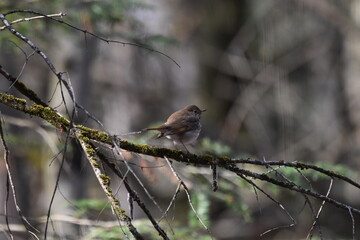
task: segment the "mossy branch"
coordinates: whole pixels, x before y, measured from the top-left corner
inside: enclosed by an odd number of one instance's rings
[[[41,100],[33,90],[28,88],[25,84],[20,81],[9,73],[0,65],[0,74],[4,76],[11,84],[11,86],[13,86],[21,93],[33,101],[37,104],[44,106],[48,106],[45,102]]]
[[[103,169],[101,160],[96,155],[96,151],[93,146],[88,142],[90,141],[85,139],[77,130],[75,134],[81,145],[86,157],[91,165],[97,179],[110,202],[112,206],[113,212],[117,217],[117,219],[125,223],[129,230],[136,239],[142,240],[143,238],[141,235],[133,225],[130,218],[120,206],[120,202],[115,196],[110,185],[111,178],[107,175]]]
[[[113,146],[117,144],[124,150],[145,155],[156,157],[167,157],[179,162],[196,166],[217,166],[232,172],[242,177],[249,177],[270,183],[290,190],[308,195],[327,202],[338,207],[351,211],[360,215],[360,209],[354,208],[338,201],[334,199],[305,188],[303,188],[292,182],[281,181],[269,176],[265,173],[257,173],[240,168],[236,165],[240,163],[244,164],[261,165],[267,167],[271,165],[281,166],[285,166],[300,170],[307,169],[323,174],[331,178],[337,178],[346,182],[360,189],[360,185],[347,177],[332,171],[326,170],[313,165],[297,162],[289,163],[282,161],[270,162],[246,159],[234,159],[224,156],[221,157],[212,155],[197,155],[177,150],[148,146],[150,145],[136,144],[110,135],[104,132],[82,126],[77,124],[75,127],[80,133],[81,140],[85,142],[94,141]],[[62,131],[68,131],[70,128],[70,121],[51,108],[35,104],[27,106],[25,99],[17,98],[11,95],[5,94],[0,94],[0,102],[12,108],[43,119]]]

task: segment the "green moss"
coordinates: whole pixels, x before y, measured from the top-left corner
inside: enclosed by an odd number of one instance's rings
[[[226,164],[231,159],[224,157],[219,157],[208,155],[204,155],[200,156],[183,152],[178,150],[163,148],[152,147],[145,144],[135,144],[125,140],[119,139],[120,147],[123,149],[134,153],[138,153],[156,157],[162,157],[166,156],[170,159],[176,159],[176,161],[182,162],[187,164],[200,165],[211,165],[219,163],[221,164]],[[54,110],[52,108],[37,104],[26,106],[26,100],[5,94],[0,94],[0,102],[1,102],[13,108],[32,115],[44,119],[57,128],[66,131],[68,131],[70,127],[70,121],[63,117]],[[113,147],[114,137],[104,132],[92,129],[81,125],[76,125],[77,129],[81,132],[77,135],[81,141],[87,144],[92,140],[104,143]],[[92,157],[96,154],[96,150],[90,145],[86,145],[85,150],[88,156]],[[99,168],[99,164],[100,160],[91,161],[91,163],[94,168]],[[305,167],[299,165],[300,168]]]
[[[116,207],[114,205],[114,209],[115,213],[119,216],[123,216],[121,217],[125,218],[123,217],[128,218],[128,215],[127,217],[125,210],[121,209],[122,208]]]
[[[57,128],[68,128],[69,124],[68,120],[61,116],[54,110],[49,107],[44,107],[43,105],[35,104],[28,106],[26,106],[26,102],[27,103],[25,99],[17,98],[12,95],[4,94],[0,94],[0,102],[1,102],[15,109],[22,111],[31,115],[39,117],[47,121],[51,124]]]
[[[103,132],[80,125],[77,125],[77,128],[81,130],[81,134],[85,137],[86,137],[90,139],[105,143],[111,144],[112,145],[113,138],[107,134],[108,133]]]
[[[230,163],[231,165],[232,161],[231,158],[223,156],[222,157],[218,157],[218,159],[224,162]],[[210,154],[209,156],[211,156]]]
[[[120,203],[118,199],[113,199],[114,204],[118,206],[120,205]]]
[[[17,98],[15,96],[7,94],[1,94],[0,92],[0,102],[4,103],[5,104],[18,110],[22,110],[24,109],[26,105],[26,101],[25,99]]]
[[[216,158],[215,160],[214,156],[210,155],[202,155],[201,158],[201,160],[207,164],[211,165],[216,164]]]
[[[37,95],[34,91],[26,87],[26,85],[20,81],[16,81],[15,85],[16,89],[17,89],[26,96],[33,101],[39,104],[41,103],[44,104],[40,98]]]
[[[57,128],[68,128],[70,123],[69,122],[68,120],[61,116],[55,111],[49,107],[45,107],[41,105],[35,104],[33,104],[25,109],[26,112],[32,115],[37,116],[44,119]]]
[[[99,164],[98,163],[98,159],[94,158],[96,159],[92,158],[94,159],[91,159],[91,165],[95,168],[100,168]]]
[[[92,148],[90,147],[92,146],[88,145],[86,145],[86,149],[87,155],[91,156],[90,157],[95,155],[96,151]],[[91,146],[89,147],[87,146]]]
[[[303,164],[298,162],[296,165],[297,165],[297,166],[300,170],[307,169],[307,168],[308,167]]]
[[[101,174],[98,176],[102,179],[102,183],[107,186],[111,185],[110,184],[111,178],[110,177],[105,175],[106,174]],[[112,190],[110,188],[107,190]]]
[[[80,139],[80,140],[86,143],[87,143],[91,140],[89,138],[84,136],[81,134],[77,137]]]

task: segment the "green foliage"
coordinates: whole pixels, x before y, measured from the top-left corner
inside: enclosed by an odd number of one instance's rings
[[[245,189],[250,189],[250,185],[248,183],[241,179],[236,179],[236,182],[225,181],[227,180],[225,179],[220,179],[218,183],[219,185],[219,189],[217,192],[213,193],[213,197],[223,202],[229,207],[237,213],[246,222],[251,222],[252,220],[251,213],[249,208],[247,204],[241,199],[241,194],[245,191],[241,191]]]
[[[208,138],[204,138],[201,142],[201,146],[203,149],[211,154],[218,155],[228,155],[231,153],[231,149],[229,146],[225,145],[220,142],[216,141],[212,141],[212,140]]]
[[[305,179],[300,173],[301,170],[297,171],[296,169],[290,167],[286,167],[280,166],[282,167],[273,167],[274,170],[268,169],[272,172],[268,174],[271,175],[273,177],[283,181],[286,180],[282,177],[287,177],[285,178],[295,183],[301,184]],[[305,174],[304,172],[303,174]],[[273,185],[272,183],[271,185]]]
[[[201,174],[194,174],[191,178],[190,182],[197,182],[196,190],[191,192],[192,201],[196,210],[201,218],[207,226],[211,225],[210,219],[211,207],[211,203],[219,204],[219,200],[222,204],[226,204],[230,208],[241,218],[246,222],[251,222],[252,218],[251,213],[249,207],[246,202],[243,201],[242,195],[250,191],[253,195],[252,187],[245,180],[237,178],[233,179],[227,178],[227,176],[221,177],[221,173],[218,180],[218,189],[215,193],[211,189],[211,183]],[[197,226],[200,228],[202,227],[201,223],[199,222],[194,213],[190,209],[189,216],[189,225],[194,227]],[[191,169],[190,167],[187,169]]]
[[[141,39],[135,34],[131,32],[128,28],[136,22],[130,13],[133,10],[141,8],[150,8],[150,6],[143,3],[142,0],[123,0],[81,1],[75,2],[70,0],[58,1],[53,1],[39,0],[31,3],[21,2],[12,3],[8,2],[4,3],[0,1],[0,12],[3,13],[15,9],[29,9],[44,14],[53,14],[62,12],[67,15],[61,19],[76,26],[98,34],[103,36],[114,35],[120,35],[124,38],[130,41],[143,42],[149,42],[145,39]],[[29,22],[27,21],[18,23],[13,26],[17,31],[33,40],[33,35],[38,40],[43,40],[42,46],[49,41],[50,36],[48,26],[51,23],[51,31],[55,31],[58,29],[64,29],[71,34],[78,34],[80,33],[62,24],[45,19],[37,19]],[[5,47],[6,41],[12,41],[21,47],[21,40],[11,34],[6,29],[0,32],[0,49],[9,49]],[[30,13],[16,13],[5,16],[9,22],[20,19],[37,16]],[[163,42],[168,41],[166,37],[155,35],[147,34],[150,42]],[[123,24],[122,30],[113,30],[114,24]],[[9,50],[17,49],[14,45]],[[141,25],[138,21],[135,25],[139,26]],[[0,28],[4,25],[0,22]],[[125,36],[132,36],[130,39]],[[126,21],[130,24],[125,24]],[[119,32],[124,30],[124,33]]]
[[[126,12],[130,10],[138,5],[139,5],[139,7],[141,2],[137,1],[127,0],[118,1],[108,0],[105,0],[101,1],[91,1],[86,4],[88,5],[86,8],[88,11],[90,19],[94,22],[104,21],[104,22],[112,24],[123,21],[126,17]]]
[[[341,164],[334,164],[326,162],[317,162],[316,165],[317,166],[326,170],[328,170],[345,176],[351,179],[355,179],[358,174],[357,173],[354,169],[352,169],[348,166]],[[311,176],[315,180],[326,178],[327,179],[329,178],[320,173],[317,172]]]
[[[269,191],[270,195],[275,196],[273,197],[278,196],[280,195],[282,190],[284,189],[274,184],[266,183],[266,188],[265,186],[266,191]]]
[[[203,227],[202,229],[198,228],[180,227],[176,227],[173,229],[176,235],[170,236],[170,239],[177,240],[191,239],[202,240],[212,240],[211,236],[207,233],[205,229]],[[156,238],[152,238],[154,239],[158,239],[158,237]]]
[[[112,227],[108,228],[102,227],[96,227],[90,228],[87,234],[86,239],[93,239],[105,240],[109,240],[122,239],[120,238],[124,237],[124,232],[125,228],[123,228],[123,229],[117,226],[118,227]]]
[[[299,185],[306,184],[308,180],[316,181],[320,180],[329,179],[329,176],[319,172],[309,169],[302,170],[298,169],[299,170],[289,167],[273,167],[277,170],[270,173],[270,174],[278,178],[283,180],[283,178],[280,174],[284,176],[288,179]],[[335,164],[324,162],[319,162],[315,165],[326,170],[354,179],[358,174],[347,166],[339,164]]]
[[[105,210],[111,210],[111,205],[107,200],[101,199],[82,199],[72,203],[76,208],[75,215],[79,217],[86,215],[87,215],[91,212],[96,212],[98,213]]]
[[[45,161],[46,163],[52,155],[49,149],[46,148],[46,144],[44,148],[44,143],[43,139],[39,136],[33,136],[33,141],[29,141],[28,139],[24,137],[27,133],[23,128],[18,128],[18,130],[23,131],[24,136],[15,135],[11,133],[5,135],[5,139],[11,148],[16,146],[17,151],[11,153],[24,159],[27,161],[38,170],[42,170]]]
[[[201,191],[193,191],[192,194],[192,202],[195,209],[198,215],[204,223],[208,226],[209,224],[209,209],[210,203],[209,196]],[[190,209],[189,214],[189,226],[193,228],[199,228],[203,227],[200,222],[197,218],[194,212]]]
[[[144,40],[144,42],[152,44],[156,44],[157,46],[162,45],[162,46],[173,45],[178,44],[178,41],[176,39],[168,37],[161,35],[157,35],[157,34],[155,35],[151,35],[147,36]]]
[[[87,233],[86,237],[83,239],[113,240],[124,239],[134,239],[127,228],[123,227],[116,226],[114,227],[91,227]],[[202,229],[198,228],[186,227],[176,222],[172,222],[171,226],[174,233],[173,235],[171,230],[166,231],[169,238],[173,240],[193,239],[202,240],[211,240],[211,238],[206,232],[203,227]],[[157,231],[155,231],[151,224],[145,220],[134,220],[133,223],[134,225],[144,237],[146,239],[161,239]],[[163,228],[166,226],[160,226]]]
[[[305,188],[311,188],[311,183],[322,180],[328,180],[331,178],[324,174],[310,169],[298,170],[290,167],[286,167],[282,166],[283,167],[273,167],[274,171],[273,169],[270,173],[270,168],[268,175],[281,181],[285,181],[290,180],[292,182],[297,185],[301,186]],[[345,165],[328,163],[326,162],[319,162],[315,164],[321,168],[347,177],[351,179],[356,179],[357,173]],[[278,196],[284,189],[276,185],[272,184],[267,184],[266,189],[271,192],[272,195]],[[294,195],[298,193],[291,191],[287,193]],[[285,180],[284,177],[287,179]]]

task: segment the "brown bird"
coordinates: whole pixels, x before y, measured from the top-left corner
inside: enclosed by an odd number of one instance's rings
[[[189,144],[193,142],[197,139],[199,135],[201,130],[201,126],[200,121],[202,111],[203,112],[207,110],[205,109],[202,110],[193,104],[182,109],[177,111],[170,115],[166,122],[162,125],[157,127],[152,127],[143,129],[143,131],[148,130],[156,130],[161,132],[156,138],[160,138],[164,136],[174,142],[174,144],[182,144],[187,151],[185,144]]]

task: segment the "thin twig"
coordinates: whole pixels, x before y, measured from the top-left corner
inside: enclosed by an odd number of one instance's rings
[[[304,194],[302,194],[305,199],[305,201],[304,208],[307,202],[307,204],[308,204],[312,214],[315,220],[316,218],[316,214],[313,206],[308,196]],[[323,240],[323,235],[321,229],[320,222],[319,224],[319,219],[317,219],[317,222],[316,227],[319,233],[319,236],[321,240]]]
[[[310,189],[313,189],[311,182],[302,172],[302,171],[297,168],[295,168],[298,173],[303,177],[308,184]]]
[[[128,193],[127,201],[128,201],[129,206],[129,210],[130,214],[129,214],[131,219],[133,220],[134,218],[133,212],[134,208],[133,204],[133,200],[132,196]]]
[[[181,186],[182,186],[180,182],[179,182],[174,194],[173,195],[173,196],[167,208],[159,220],[159,222],[166,217],[172,206],[174,204],[177,197],[180,192]]]
[[[211,165],[212,173],[212,189],[215,193],[217,191],[218,187],[218,176],[217,167],[214,163],[214,165]]]
[[[284,166],[301,169],[311,169],[315,171],[319,172],[330,177],[337,178],[342,180],[360,189],[360,184],[354,181],[347,177],[337,173],[333,171],[330,171],[320,167],[310,164],[299,162],[274,161],[266,161],[266,164],[269,165]],[[249,159],[230,159],[231,163],[237,164],[241,163],[243,164],[264,165],[264,162],[259,160]]]
[[[89,31],[85,29],[80,28],[66,22],[60,19],[54,18],[38,12],[31,10],[13,10],[3,14],[4,16],[15,13],[29,13],[45,17],[45,18],[64,24],[69,27],[78,31],[82,31],[85,35],[88,34],[95,38],[105,42],[109,44],[110,43],[116,43],[124,45],[132,46],[144,49],[150,52],[153,52],[161,55],[167,58],[177,65],[180,69],[181,67],[177,61],[168,55],[162,52],[147,46],[138,43],[128,42],[116,40],[107,39]]]
[[[289,228],[297,224],[295,220],[291,215],[280,202],[275,199],[258,186],[251,180],[242,175],[239,175],[239,176],[261,192],[266,196],[280,207],[286,214],[289,217],[292,222],[291,224],[282,226],[278,226],[270,229],[259,235],[262,236],[263,236],[273,231],[284,228]]]
[[[267,162],[265,158],[263,158],[263,160],[265,164],[266,167],[271,169],[268,172],[264,173],[266,175],[272,172],[276,172],[274,173],[280,176],[286,181],[290,183],[296,184],[294,182],[290,180],[290,179],[280,172],[277,170],[279,169],[283,166],[279,166],[276,168],[272,167],[272,166],[267,164]]]
[[[349,207],[348,209],[352,222],[352,239],[355,240],[355,221],[354,217],[352,213],[352,211]]]
[[[244,175],[246,176],[255,178],[264,181],[271,183],[290,190],[306,194],[314,197],[321,200],[324,200],[329,203],[337,207],[348,210],[348,207],[350,207],[352,211],[358,213],[356,214],[360,214],[360,209],[359,209],[349,206],[334,199],[317,193],[310,190],[294,184],[280,181],[270,177],[266,175],[256,173],[243,169],[238,168],[235,166],[231,165],[227,165],[223,167],[235,173],[240,177]]]
[[[48,66],[49,68],[58,79],[60,84],[60,86],[64,85],[67,90],[70,97],[74,105],[75,110],[76,108],[75,99],[75,95],[70,82],[66,81],[67,80],[62,77],[63,73],[64,72],[58,72],[52,62],[46,54],[29,39],[27,37],[20,33],[11,26],[7,19],[6,19],[4,14],[0,14],[0,19],[4,24],[7,29],[14,35],[18,38],[25,42],[28,45],[43,59]],[[64,103],[67,114],[70,116],[70,113],[66,105],[66,102],[62,87],[60,87],[61,91],[62,99]],[[46,15],[42,15],[45,16],[46,18]]]
[[[173,167],[169,160],[165,155],[164,158],[166,161],[168,165],[172,172],[179,182],[183,188],[187,196],[189,204],[192,210],[199,221],[206,230],[207,230],[211,237],[212,238],[211,233],[209,229],[205,224],[197,212],[195,208],[192,203],[191,197],[189,191],[189,190],[184,182],[179,176]]]
[[[12,231],[9,224],[8,211],[8,204],[10,193],[10,182],[8,174],[6,174],[6,196],[4,204],[4,210],[5,220],[8,231],[8,233],[11,239],[13,240],[14,238]],[[6,153],[6,150],[5,151]]]
[[[8,71],[5,70],[1,64],[0,67],[0,74],[4,76],[11,84],[14,84],[15,88],[21,93],[37,104],[41,105],[45,107],[48,107],[48,104],[41,100],[34,91],[28,88],[21,82],[15,77],[11,75]]]
[[[262,209],[259,203],[260,203],[258,193],[256,187],[252,185],[252,186],[254,190],[255,197],[258,205],[260,214],[262,214]]]
[[[158,209],[163,215],[163,210],[150,193],[140,179],[134,171],[130,166],[128,162],[129,161],[126,161],[122,153],[118,142],[116,141],[114,141],[114,143],[115,149],[117,154],[122,157],[127,168],[131,172],[133,176],[140,185],[145,192],[148,197]]]
[[[35,16],[36,17],[24,18],[18,19],[13,21],[9,23],[11,25],[16,24],[21,22],[30,21],[34,20],[41,19],[45,18],[45,16]],[[58,13],[56,14],[52,14],[46,15],[46,17],[62,17],[66,15],[67,14],[62,13]],[[2,26],[1,28],[0,26],[0,31],[2,31],[6,29],[6,26]]]
[[[32,232],[29,228],[39,233],[40,231],[30,224],[30,223],[22,213],[22,212],[18,204],[16,190],[12,177],[11,172],[9,160],[9,154],[10,152],[5,140],[3,129],[3,123],[2,125],[3,120],[1,116],[0,123],[0,136],[1,142],[5,150],[4,153],[5,164],[7,172],[7,177],[8,181],[7,181],[11,188],[14,202],[17,211],[21,219],[25,225],[27,229],[27,231],[30,235],[35,237],[35,239],[39,240],[35,233]]]
[[[24,55],[25,56],[25,60],[24,64],[23,64],[21,69],[20,72],[16,78],[9,87],[7,91],[5,92],[9,92],[10,90],[16,83],[21,77],[30,58],[30,57],[34,56],[35,52],[33,51],[31,54],[27,55],[27,54],[22,48],[18,46],[15,42],[11,41],[15,46],[19,48]]]
[[[65,160],[66,154],[67,152],[68,142],[70,138],[70,131],[69,130],[66,136],[64,147],[64,149],[60,165],[56,180],[54,188],[50,201],[47,213],[47,216],[45,224],[44,237],[45,240],[47,239],[47,233],[49,221],[51,213],[52,205],[54,201],[55,196],[57,191],[60,179],[61,174],[63,169],[63,167]]]
[[[311,233],[314,227],[317,223],[317,221],[319,218],[321,212],[325,203],[325,202],[324,200],[321,204],[314,221],[312,225],[311,229],[310,229],[306,239],[311,239],[312,235]],[[328,190],[326,194],[326,197],[328,197],[332,188],[333,183],[333,179],[331,178]],[[322,236],[321,237],[322,239]]]

